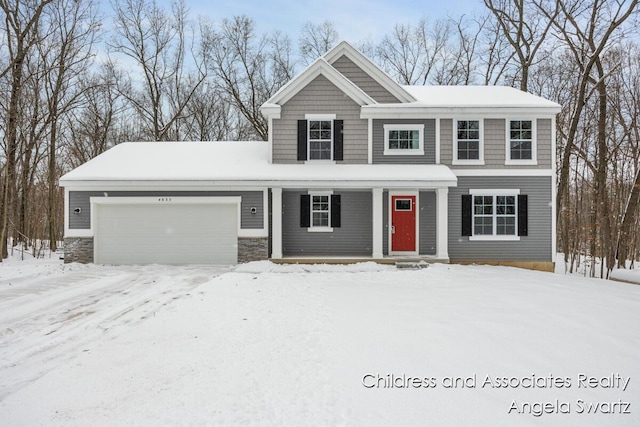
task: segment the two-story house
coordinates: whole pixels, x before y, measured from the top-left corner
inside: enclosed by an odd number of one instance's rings
[[[93,262],[110,264],[163,263],[232,263],[266,258],[286,261],[423,259],[446,262],[484,262],[551,270],[555,252],[555,117],[560,105],[513,88],[490,86],[401,86],[347,42],[343,42],[319,58],[277,92],[260,109],[269,122],[268,142],[201,142],[127,143],[118,145],[60,178],[65,190],[65,261]]]

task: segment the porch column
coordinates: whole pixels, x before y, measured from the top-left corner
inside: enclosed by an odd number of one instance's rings
[[[272,200],[272,204],[271,208],[272,212],[272,251],[271,258],[276,259],[280,259],[283,257],[282,250],[282,188],[271,188]]]
[[[372,236],[373,240],[372,245],[372,257],[376,259],[383,258],[383,188],[372,188],[372,227],[373,225]]]
[[[437,224],[436,229],[437,242],[436,257],[439,259],[449,259],[448,250],[448,188],[436,188],[437,204],[437,211],[436,220]]]

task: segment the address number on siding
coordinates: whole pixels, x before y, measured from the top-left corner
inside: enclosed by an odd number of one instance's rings
[[[172,198],[170,197],[161,197],[156,201],[161,202],[171,202],[172,200]]]

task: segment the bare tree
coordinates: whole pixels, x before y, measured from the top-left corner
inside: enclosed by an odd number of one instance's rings
[[[204,63],[206,55],[205,51],[194,52],[195,41],[193,33],[188,40],[187,11],[183,0],[176,0],[171,3],[171,11],[167,12],[155,3],[147,0],[126,0],[112,3],[115,14],[115,33],[109,45],[113,53],[118,53],[131,63],[132,68],[140,70],[140,74],[130,74],[128,80],[124,82],[117,81],[121,95],[128,100],[140,116],[151,139],[158,141],[177,137],[176,132],[172,135],[172,128],[182,116],[188,103],[207,77]],[[142,76],[141,80],[136,79],[138,75]],[[194,68],[189,71],[188,65]]]
[[[528,91],[528,84],[530,69],[538,61],[537,54],[546,41],[550,29],[559,13],[559,7],[547,8],[547,13],[540,13],[534,3],[526,0],[484,0],[484,4],[494,16],[501,31],[512,47],[519,64],[520,90]],[[542,2],[549,3],[544,0]]]
[[[299,49],[302,62],[307,65],[325,53],[335,45],[339,39],[339,35],[334,25],[331,21],[326,20],[319,24],[315,24],[309,20],[303,25],[299,39]]]
[[[294,65],[291,59],[291,43],[288,38],[277,32],[267,36],[256,36],[254,21],[244,16],[239,16],[229,20],[225,20],[217,32],[210,24],[204,43],[204,50],[210,52],[211,57],[208,65],[215,77],[214,81],[254,130],[254,137],[268,140],[268,124],[260,112],[260,106],[293,77]]]

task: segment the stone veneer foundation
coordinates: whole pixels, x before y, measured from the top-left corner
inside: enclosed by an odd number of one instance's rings
[[[64,263],[76,262],[81,263],[93,263],[93,237],[83,238],[64,238]],[[238,238],[238,263],[243,263],[253,261],[268,259],[268,238]]]

